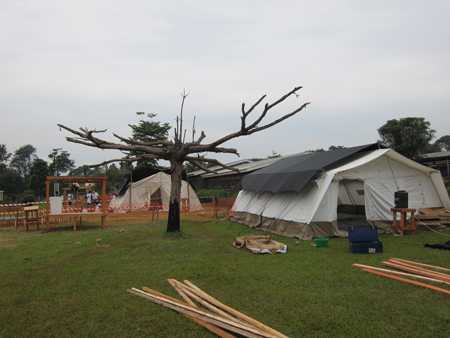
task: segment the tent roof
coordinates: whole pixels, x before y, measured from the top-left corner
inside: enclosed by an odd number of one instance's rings
[[[242,181],[242,185],[244,190],[256,192],[270,192],[274,193],[287,192],[299,192],[311,181],[318,177],[324,171],[343,164],[357,154],[381,148],[378,142],[366,145],[329,151],[325,151],[308,153],[301,153],[283,158],[269,166],[254,172],[245,176]]]

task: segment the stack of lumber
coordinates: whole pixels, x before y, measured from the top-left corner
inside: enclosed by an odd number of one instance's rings
[[[173,287],[183,300],[170,297],[147,287],[142,287],[142,289],[133,288],[126,290],[130,293],[141,297],[180,313],[219,337],[226,338],[236,338],[235,334],[245,337],[256,338],[287,338],[287,336],[231,307],[228,306],[208,294],[192,283],[186,280],[182,283],[174,279],[168,279],[169,284]]]
[[[450,296],[450,269],[444,267],[436,266],[398,258],[390,258],[389,260],[381,262],[386,266],[393,269],[382,268],[360,264],[353,264],[353,266],[363,271],[385,278],[397,281],[403,283],[417,286],[429,289],[435,292]]]
[[[424,209],[419,209],[419,212],[415,216],[417,222],[425,224],[435,224],[450,225],[450,213],[447,209],[443,208],[422,208]]]

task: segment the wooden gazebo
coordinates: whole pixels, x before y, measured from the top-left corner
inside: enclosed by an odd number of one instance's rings
[[[107,176],[46,176],[46,191],[47,213],[47,218],[46,222],[48,228],[50,225],[50,217],[53,216],[75,218],[79,218],[80,225],[82,220],[82,215],[97,215],[101,217],[101,226],[105,228],[105,220],[108,210],[107,181]],[[100,194],[101,207],[100,211],[88,212],[83,212],[83,207],[81,210],[77,211],[73,209],[67,210],[62,210],[60,214],[51,214],[50,197],[50,186],[52,182],[62,182],[71,184],[78,183],[94,183],[98,184],[101,188],[101,196]],[[76,230],[76,221],[74,225],[74,230]],[[66,194],[68,190],[64,190],[64,194]],[[64,199],[68,198],[64,195]]]

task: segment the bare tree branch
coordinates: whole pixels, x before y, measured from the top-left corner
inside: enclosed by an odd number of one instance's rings
[[[145,159],[142,157],[134,157],[130,158],[124,157],[126,158],[121,158],[108,160],[97,164],[87,165],[86,166],[86,167],[91,168],[100,167],[111,163],[120,162],[134,162]]]
[[[195,126],[196,120],[196,116],[195,113],[193,118],[192,133],[192,143],[196,142],[195,141],[195,132],[196,134]]]
[[[240,130],[224,136],[211,143],[203,145],[193,145],[194,152],[211,151],[220,145],[232,139],[258,132],[273,126],[298,113],[305,108],[310,103],[305,103],[290,113],[286,114],[272,122],[262,126],[260,124],[272,108],[280,104],[293,95],[297,96],[297,92],[303,87],[298,86],[272,103],[266,103],[263,110],[257,119],[248,126],[246,120],[248,116],[266,97],[266,95],[264,95],[257,100],[247,112],[245,109],[245,103],[242,104],[241,109],[241,126]]]
[[[302,104],[301,106],[290,113],[285,115],[278,119],[270,123],[260,127],[252,129],[248,134],[251,134],[271,127],[293,116],[301,111],[305,108],[311,103],[309,102]]]
[[[114,133],[113,136],[119,139],[119,140],[128,144],[136,145],[151,146],[164,146],[173,144],[170,140],[162,139],[161,140],[145,141],[146,142],[136,140],[131,138],[126,138]]]
[[[167,159],[168,157],[167,151],[162,147],[149,146],[145,145],[129,144],[113,143],[93,136],[93,131],[83,128],[78,131],[74,130],[61,124],[58,124],[59,127],[68,131],[73,134],[79,136],[79,138],[70,137],[66,137],[67,141],[101,149],[111,149],[127,151],[140,151],[147,154],[154,155],[163,159]],[[94,132],[100,132],[95,130],[94,130]]]
[[[218,174],[218,172],[211,169],[204,165],[200,162],[191,158],[187,158],[186,160],[193,165],[201,170],[202,170],[208,173],[214,174]]]
[[[179,139],[179,143],[183,143],[182,139],[183,129],[183,116],[184,104],[186,99],[189,94],[186,91],[186,89],[184,89],[182,95],[181,93],[182,99],[180,110],[180,121],[179,130],[177,130],[178,135]]]

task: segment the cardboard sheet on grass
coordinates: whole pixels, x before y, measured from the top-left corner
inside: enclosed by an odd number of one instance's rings
[[[253,253],[258,254],[264,254],[287,253],[287,245],[278,241],[272,240],[271,236],[265,235],[251,235],[238,237],[233,241],[233,246],[237,248],[246,248]]]

